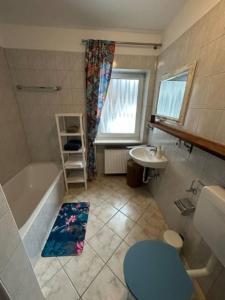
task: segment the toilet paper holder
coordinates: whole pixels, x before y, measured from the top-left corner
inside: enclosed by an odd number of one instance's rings
[[[191,199],[185,198],[181,198],[183,199],[179,199],[174,202],[175,205],[178,210],[181,214],[181,215],[186,216],[191,214],[195,211],[195,207],[190,200]]]

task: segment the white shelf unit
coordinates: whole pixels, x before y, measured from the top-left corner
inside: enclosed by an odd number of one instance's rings
[[[87,183],[86,156],[84,130],[84,124],[83,115],[78,113],[65,113],[61,114],[55,114],[59,143],[62,163],[63,169],[66,188],[67,192],[69,188],[69,184],[74,183],[72,184],[79,183],[83,183],[87,190]],[[64,146],[70,139],[75,139],[81,141],[81,148],[78,150],[64,150]],[[70,126],[76,126],[78,130],[75,132],[67,132]]]

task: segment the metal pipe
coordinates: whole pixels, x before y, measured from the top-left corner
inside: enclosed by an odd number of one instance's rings
[[[32,91],[37,92],[54,92],[59,91],[63,88],[59,86],[28,86],[16,85],[16,88],[19,90],[31,91],[32,93]]]
[[[148,183],[150,178],[149,179],[148,172],[148,168],[146,167],[144,167],[143,176],[143,183]]]
[[[218,261],[216,257],[213,255],[212,255],[207,263],[207,265],[203,268],[197,269],[193,269],[187,270],[188,275],[193,278],[205,277],[211,274],[215,268]]]
[[[115,41],[115,44],[118,45],[130,46],[139,47],[151,47],[156,50],[157,49],[163,46],[162,45],[161,43],[152,43],[136,42],[131,42],[119,41]],[[85,44],[88,40],[89,39],[82,39],[82,44]]]

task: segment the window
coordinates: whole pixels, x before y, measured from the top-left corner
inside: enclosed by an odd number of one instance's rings
[[[105,103],[103,108],[97,135],[97,140],[117,140],[115,139],[140,140],[140,134],[142,114],[143,98],[143,94],[145,79],[145,74],[138,72],[122,70],[118,70],[112,72],[111,78]]]
[[[156,115],[163,119],[166,119],[181,123],[183,123],[188,104],[192,81],[193,81],[194,72],[196,64],[191,64],[193,65],[186,66],[179,70],[173,74],[165,75],[161,81],[160,86],[156,111]]]

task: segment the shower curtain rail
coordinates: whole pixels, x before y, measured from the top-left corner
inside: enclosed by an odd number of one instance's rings
[[[30,86],[16,85],[17,90],[21,90],[33,92],[56,92],[61,90],[63,88],[60,86]]]
[[[136,42],[131,42],[119,41],[115,41],[115,44],[118,45],[130,46],[137,47],[151,47],[156,50],[157,49],[163,46],[162,45],[161,43],[152,43]],[[88,40],[89,39],[82,39],[82,44],[85,44]]]

